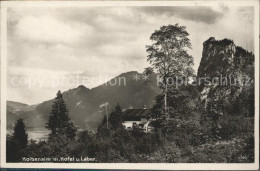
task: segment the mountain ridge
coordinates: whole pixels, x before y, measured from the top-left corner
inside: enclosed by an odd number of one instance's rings
[[[96,129],[99,124],[103,119],[105,113],[98,107],[105,102],[109,102],[109,113],[113,110],[116,104],[119,103],[122,108],[130,108],[128,107],[140,108],[144,105],[152,107],[154,98],[159,89],[156,85],[156,74],[151,74],[150,79],[151,83],[147,84],[148,85],[144,84],[144,80],[141,78],[142,74],[135,71],[128,71],[130,72],[123,73],[113,78],[107,82],[96,87],[91,89],[88,88],[83,85],[79,85],[78,87],[62,92],[65,101],[69,110],[70,116],[77,126],[81,128]],[[50,112],[52,104],[54,99],[50,99],[39,104],[31,106],[35,107],[28,111],[21,110],[19,116],[23,117],[28,128],[40,127],[43,128]],[[8,128],[10,129],[17,118],[17,115],[11,111],[7,111],[8,119]],[[126,79],[125,80],[121,79],[122,83],[118,82],[114,83],[113,80],[119,80],[121,77]],[[134,80],[133,77],[137,73],[140,77],[138,80]]]

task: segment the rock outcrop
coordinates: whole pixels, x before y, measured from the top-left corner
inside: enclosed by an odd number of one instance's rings
[[[201,100],[205,102],[205,108],[210,107],[216,109],[215,113],[227,115],[234,115],[241,116],[250,117],[254,116],[254,55],[241,47],[236,46],[232,40],[226,39],[220,40],[216,40],[213,36],[203,43],[203,49],[201,62],[198,71],[197,76],[199,80],[202,80],[200,85],[201,95]]]
[[[212,78],[215,77],[219,77],[221,74],[226,76],[227,75],[235,74],[239,72],[244,74],[251,78],[255,77],[254,76],[254,55],[251,53],[245,50],[241,47],[236,46],[232,40],[226,39],[221,40],[217,40],[213,37],[211,37],[203,43],[203,49],[201,62],[198,71],[198,77],[208,77]]]

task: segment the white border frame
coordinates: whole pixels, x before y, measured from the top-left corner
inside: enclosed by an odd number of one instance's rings
[[[13,1],[9,2],[5,1],[0,2],[1,4],[1,165],[0,163],[1,168],[51,168],[96,169],[131,169],[176,170],[196,170],[200,169],[207,170],[255,170],[259,169],[259,0],[249,1],[231,1],[226,2],[224,1],[73,1]],[[6,81],[6,77],[7,33],[7,8],[12,6],[23,7],[62,7],[107,6],[213,6],[219,3],[226,5],[237,6],[253,6],[255,11],[254,23],[255,27],[254,35],[255,39],[254,46],[255,44],[255,90],[255,162],[246,164],[236,164],[226,163],[228,164],[218,163],[211,164],[205,163],[6,163]]]

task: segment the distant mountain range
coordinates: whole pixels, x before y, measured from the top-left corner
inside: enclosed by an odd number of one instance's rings
[[[155,96],[160,92],[159,88],[156,82],[156,74],[149,75],[148,83],[144,82],[143,75],[135,71],[131,71],[120,75],[111,80],[111,84],[108,82],[99,86],[95,88],[89,89],[82,85],[76,88],[63,92],[63,96],[69,110],[69,114],[74,123],[79,127],[83,129],[96,129],[104,117],[104,109],[98,107],[103,103],[108,102],[109,104],[109,113],[113,110],[116,104],[119,103],[122,108],[142,108],[145,104],[147,108],[151,108],[153,105]],[[35,128],[44,128],[49,114],[51,110],[53,99],[34,105],[30,105],[24,104],[17,102],[7,101],[7,128],[10,129],[14,126],[13,125],[18,118],[23,118],[28,129]],[[117,80],[117,84],[113,85],[115,80]],[[137,75],[137,77],[133,78]]]

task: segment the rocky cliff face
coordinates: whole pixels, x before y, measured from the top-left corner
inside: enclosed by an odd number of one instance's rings
[[[229,114],[249,117],[254,115],[254,55],[241,47],[236,46],[233,41],[229,40],[230,39],[216,40],[213,36],[203,43],[203,50],[201,62],[198,71],[198,79],[202,80],[202,84],[200,84],[201,96],[201,100],[205,102],[205,109],[210,103],[212,107],[213,103],[219,104],[214,107],[219,109],[219,113]]]
[[[233,41],[229,40],[230,39],[217,40],[213,37],[211,37],[203,43],[203,50],[201,62],[198,71],[198,77],[219,77],[221,74],[226,76],[227,75],[235,74],[239,72],[253,78],[254,72],[253,68],[254,66],[254,55],[245,50],[241,47],[236,46]]]

